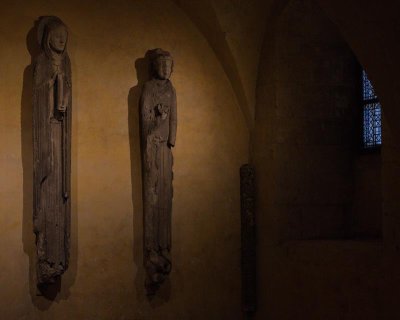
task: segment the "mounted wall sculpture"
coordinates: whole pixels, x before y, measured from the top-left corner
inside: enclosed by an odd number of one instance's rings
[[[33,124],[34,166],[34,202],[33,223],[36,236],[37,256],[37,282],[38,286],[55,282],[56,278],[66,271],[69,263],[71,202],[70,194],[71,150],[71,70],[70,60],[66,48],[68,34],[67,27],[58,17],[42,17],[39,22],[38,29],[38,38],[42,51],[34,64]]]
[[[144,262],[147,273],[146,283],[147,293],[152,296],[171,271],[171,259],[170,255],[171,245],[171,220],[173,189],[172,185],[173,175],[172,169],[173,161],[172,148],[175,144],[177,124],[177,110],[175,89],[169,79],[173,69],[173,60],[169,52],[157,48],[149,52],[151,63],[152,79],[145,83],[140,100],[141,139],[142,151],[144,218]]]
[[[256,192],[255,175],[255,169],[252,165],[246,164],[240,167],[240,180],[241,202],[241,259],[242,293],[242,308],[245,314],[250,316],[256,312],[257,298],[256,294],[257,290],[256,286],[257,282],[256,273],[257,275],[256,262],[256,237],[255,196]]]

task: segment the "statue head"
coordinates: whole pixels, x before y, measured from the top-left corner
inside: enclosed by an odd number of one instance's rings
[[[43,17],[40,22],[38,33],[39,40],[43,49],[47,55],[62,54],[65,52],[67,43],[68,33],[66,25],[57,17]]]
[[[173,61],[172,57],[170,53],[161,49],[154,49],[153,51],[152,49],[151,62],[152,66],[153,74],[156,78],[161,80],[165,80],[169,79],[173,70]]]
[[[61,53],[65,50],[67,38],[68,34],[67,33],[66,27],[64,25],[60,25],[55,28],[55,29],[51,30],[49,37],[49,45],[52,50],[58,52],[56,53]]]

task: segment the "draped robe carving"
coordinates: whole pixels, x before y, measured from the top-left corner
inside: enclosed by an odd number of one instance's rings
[[[37,257],[37,281],[38,285],[53,283],[55,279],[67,270],[69,262],[70,234],[70,207],[71,136],[71,69],[70,60],[65,49],[57,51],[52,47],[51,43],[57,41],[56,37],[66,31],[65,25],[57,17],[43,17],[39,24],[39,41],[43,48],[34,65],[33,125],[34,143],[34,213],[33,217],[34,231],[36,235]]]
[[[176,103],[176,95],[175,90],[169,78],[172,68],[172,59],[168,53],[157,48],[153,53],[153,67],[155,74],[154,78],[145,83],[140,101],[143,172],[144,210],[145,265],[147,272],[146,286],[148,294],[154,294],[156,290],[170,272],[171,268],[171,259],[170,255],[171,245],[171,219],[173,190],[172,186],[173,174],[172,170],[173,162],[172,148],[175,144],[177,122]],[[164,68],[164,70],[157,70],[157,68]]]

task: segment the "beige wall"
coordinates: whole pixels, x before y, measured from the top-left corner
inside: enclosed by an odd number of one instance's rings
[[[249,0],[245,1],[231,0],[213,0],[211,1],[225,39],[231,52],[237,67],[245,94],[251,118],[250,126],[254,125],[255,105],[255,98],[259,60],[262,47],[264,33],[267,22],[268,6],[271,1],[261,0]]]
[[[341,228],[315,214],[308,222],[288,224],[287,214],[271,208],[269,200],[288,195],[271,182],[282,181],[273,177],[273,172],[288,176],[287,189],[296,190],[296,174],[303,174],[307,168],[304,161],[290,175],[280,166],[282,162],[267,147],[275,133],[280,129],[280,139],[298,137],[296,130],[284,131],[289,125],[300,126],[302,121],[273,122],[277,98],[287,99],[288,95],[274,81],[277,28],[274,21],[289,0],[249,1],[226,0],[66,1],[34,1],[25,2],[6,0],[0,4],[0,241],[0,313],[4,319],[235,319],[241,318],[240,307],[239,166],[248,161],[248,149],[252,150],[252,160],[256,166],[259,186],[257,221],[258,227],[259,307],[257,319],[394,319],[399,317],[400,219],[399,214],[400,166],[399,83],[398,1],[370,2],[363,0],[316,0],[323,12],[337,27],[342,40],[346,41],[368,73],[382,102],[385,120],[383,157],[365,161],[356,157],[353,175],[356,191],[353,205],[354,233],[383,234],[381,241],[281,241],[291,226],[307,235],[325,228],[337,235]],[[63,278],[60,291],[53,301],[36,296],[34,281],[34,237],[32,232],[31,75],[31,53],[35,52],[35,34],[29,33],[37,16],[55,13],[70,26],[69,51],[73,66],[74,105],[73,152],[73,231],[72,266]],[[153,301],[147,301],[144,292],[144,271],[142,267],[142,218],[138,121],[136,105],[140,86],[146,78],[146,66],[142,59],[147,49],[161,47],[172,52],[176,62],[173,81],[178,93],[179,125],[174,167],[173,270],[170,279]],[[383,200],[382,213],[365,220],[365,199],[370,191],[370,179],[380,179],[382,184],[370,212]],[[251,128],[254,109],[256,114],[256,129],[250,146],[247,126]],[[303,96],[298,82],[295,94],[300,101],[313,99]],[[291,49],[304,52],[300,38]],[[304,63],[295,55],[287,56],[290,62]],[[316,190],[329,200],[329,190]],[[264,48],[260,55],[260,38],[264,38]],[[291,146],[291,155],[298,157],[295,146]],[[289,80],[294,68],[288,68],[286,75]],[[285,240],[305,238],[295,235]],[[309,66],[316,67],[313,61],[306,61]],[[257,95],[254,95],[257,74]]]
[[[240,106],[250,128],[254,127],[255,99],[259,59],[262,47],[265,29],[268,20],[268,16],[274,14],[275,4],[275,0],[249,0],[245,1],[231,0],[173,0],[177,5],[185,11],[205,37],[214,51],[225,71],[234,90]]]
[[[240,228],[238,167],[247,162],[248,136],[245,120],[228,79],[208,43],[183,12],[170,1],[37,1],[26,2],[2,1],[0,11],[0,236],[0,313],[3,319],[201,319],[240,319]],[[70,268],[62,279],[60,291],[53,301],[36,295],[34,280],[34,236],[32,232],[32,173],[31,84],[30,51],[35,52],[35,35],[30,32],[37,17],[50,14],[59,16],[70,28],[69,53],[72,61],[73,83],[73,129],[72,182],[73,186],[72,259]],[[172,79],[178,94],[178,136],[175,150],[172,257],[174,266],[169,281],[152,301],[147,300],[144,290],[144,271],[142,265],[142,216],[137,102],[140,86],[147,72],[142,59],[147,49],[161,47],[172,52],[175,60],[175,69]]]

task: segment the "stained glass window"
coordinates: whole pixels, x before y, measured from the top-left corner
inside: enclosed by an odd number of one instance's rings
[[[363,110],[363,146],[365,149],[376,148],[382,145],[382,133],[381,126],[382,128],[381,115],[381,105],[376,95],[373,87],[365,71],[363,69],[362,76],[362,88]]]

